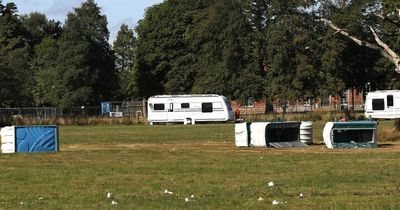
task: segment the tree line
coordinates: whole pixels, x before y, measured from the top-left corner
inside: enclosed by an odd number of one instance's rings
[[[139,99],[158,94],[212,93],[225,95],[234,100],[244,101],[248,98],[272,100],[291,101],[302,99],[311,99],[331,94],[339,94],[350,88],[362,91],[400,87],[398,75],[394,70],[395,65],[377,51],[358,44],[342,34],[349,34],[367,43],[375,43],[375,37],[370,28],[395,52],[400,52],[400,3],[396,0],[289,0],[285,1],[271,0],[167,0],[146,9],[144,17],[134,29],[122,24],[115,41],[110,45],[107,18],[93,0],[87,0],[68,14],[64,24],[47,18],[44,14],[36,12],[20,16],[14,3],[4,4],[0,1],[0,107],[23,106],[54,106],[67,107],[81,105],[97,105],[102,101]],[[320,20],[328,20],[341,28],[336,30]]]

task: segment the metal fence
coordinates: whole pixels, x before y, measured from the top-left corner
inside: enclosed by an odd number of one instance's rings
[[[4,118],[11,117],[24,117],[43,119],[51,119],[63,117],[116,117],[114,116],[123,117],[146,117],[147,111],[146,109],[147,105],[147,101],[131,101],[127,102],[111,102],[110,113],[121,113],[123,116],[117,115],[113,115],[109,113],[104,113],[101,106],[80,106],[64,108],[56,107],[32,107],[10,108],[0,108],[0,117]]]

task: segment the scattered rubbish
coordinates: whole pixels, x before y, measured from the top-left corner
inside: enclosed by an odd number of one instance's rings
[[[261,196],[260,198],[259,196],[258,201],[263,201],[264,200]]]
[[[274,205],[276,205],[280,203],[279,201],[275,200],[273,200],[272,203]]]
[[[272,181],[268,183],[269,188],[270,187],[273,187],[274,185],[274,183]]]
[[[164,194],[168,194],[172,195],[174,193],[170,191],[167,190],[167,188],[164,192]]]
[[[112,197],[112,193],[108,192],[106,195],[107,199],[110,199]]]
[[[117,202],[113,200],[111,203],[111,205],[117,205],[118,203]]]
[[[186,197],[185,200],[185,202],[189,202],[190,201],[189,198]]]
[[[21,201],[19,204],[22,205],[25,203]]]
[[[38,200],[43,200],[44,198],[43,197],[39,197]]]
[[[303,193],[300,193],[299,198],[304,198],[304,197]]]
[[[191,198],[194,198],[196,196],[192,195],[191,194]]]

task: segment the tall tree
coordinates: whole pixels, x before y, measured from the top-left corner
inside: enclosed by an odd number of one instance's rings
[[[30,64],[31,69],[35,72],[35,78],[34,76],[35,85],[32,90],[34,98],[35,104],[40,105],[57,106],[61,103],[60,99],[63,97],[60,94],[62,86],[60,86],[59,82],[62,81],[61,74],[58,74],[57,69],[57,61],[59,50],[58,45],[58,41],[51,37],[46,37],[39,44],[35,45],[34,51],[35,53],[33,58]]]
[[[61,35],[62,29],[60,23],[60,22],[52,20],[48,20],[46,16],[43,14],[38,12],[34,12],[27,15],[25,15],[21,16],[21,20],[23,25],[27,31],[27,35],[26,35],[32,47],[35,45],[39,44],[44,38],[49,37],[56,39],[58,39]]]
[[[320,49],[317,42],[315,42],[319,30],[312,18],[312,14],[309,10],[313,5],[313,1],[270,1],[262,8],[266,8],[264,24],[266,26],[264,32],[266,39],[266,54],[265,65],[267,85],[265,89],[265,94],[270,101],[278,99],[284,104],[299,99],[310,99],[315,98],[320,95],[320,91],[322,84],[322,72],[320,72],[320,66],[319,57]]]
[[[104,100],[112,100],[114,96],[114,92],[117,88],[117,75],[115,70],[114,55],[108,42],[109,38],[109,32],[107,28],[107,19],[105,15],[101,15],[100,9],[93,0],[88,0],[83,2],[80,8],[75,8],[73,13],[69,13],[64,26],[64,30],[59,43],[59,55],[57,64],[57,74],[62,75],[57,88],[61,92],[56,95],[61,96],[60,103],[61,106],[85,105],[94,105],[99,103]]]
[[[193,2],[188,0],[167,0],[146,10],[145,18],[140,21],[136,31],[138,35],[138,39],[135,70],[135,81],[141,97],[148,97],[155,94],[161,94],[165,93],[169,94],[190,93],[195,80],[197,71],[193,66],[196,61],[196,53],[191,50],[189,39],[189,33],[195,22],[195,18],[196,14],[207,6],[211,0],[202,0]]]
[[[245,11],[248,1],[222,0],[224,1],[217,1],[209,6],[204,12],[198,15],[199,21],[191,32],[192,42],[197,44],[198,60],[196,64],[196,69],[198,69],[198,77],[193,88],[193,92],[204,93],[216,93],[225,95],[233,99],[239,99],[243,102],[247,97],[251,97],[259,98],[262,92],[263,83],[258,71],[258,67],[254,68],[249,67],[252,61],[252,50],[253,44],[252,29]]]
[[[24,37],[25,31],[17,14],[17,6],[13,3],[8,3],[4,6],[0,0],[0,77],[0,100],[2,106],[19,106],[30,105],[32,101],[32,96],[30,90],[32,86],[32,82],[31,78],[33,77],[32,73],[29,69],[28,63],[30,59],[29,46],[25,41]]]
[[[342,80],[345,88],[354,88],[358,90],[364,89],[368,83],[373,89],[378,88],[387,88],[388,83],[394,78],[396,78],[392,72],[388,71],[388,66],[383,60],[379,58],[378,53],[385,51],[374,42],[377,38],[373,28],[377,29],[380,33],[384,33],[384,28],[387,23],[380,21],[384,19],[383,5],[385,1],[377,0],[349,1],[344,1],[340,4],[328,0],[322,5],[320,15],[322,21],[329,26],[331,26],[331,30],[328,30],[322,43],[331,43],[325,52],[334,52],[335,56],[330,58],[337,61],[328,65],[340,65],[337,69]],[[391,35],[398,36],[395,32]]]
[[[133,68],[135,60],[136,40],[133,30],[128,28],[127,24],[122,24],[117,36],[113,44],[113,49],[115,53],[116,61],[115,60],[116,68],[117,72],[118,70],[119,78],[119,91],[122,99],[131,99],[137,96],[137,92],[134,86],[134,79]]]

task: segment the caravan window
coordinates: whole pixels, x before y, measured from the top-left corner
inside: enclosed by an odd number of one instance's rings
[[[375,110],[384,110],[385,106],[384,105],[384,99],[373,99],[372,102],[372,109]]]
[[[202,112],[213,112],[213,104],[211,103],[202,103]]]
[[[165,110],[165,105],[163,104],[154,104],[154,110]]]
[[[393,95],[387,95],[387,106],[390,107],[388,106],[393,106],[394,102],[393,104]]]
[[[182,109],[186,109],[190,108],[190,107],[189,103],[182,103],[181,106]]]

